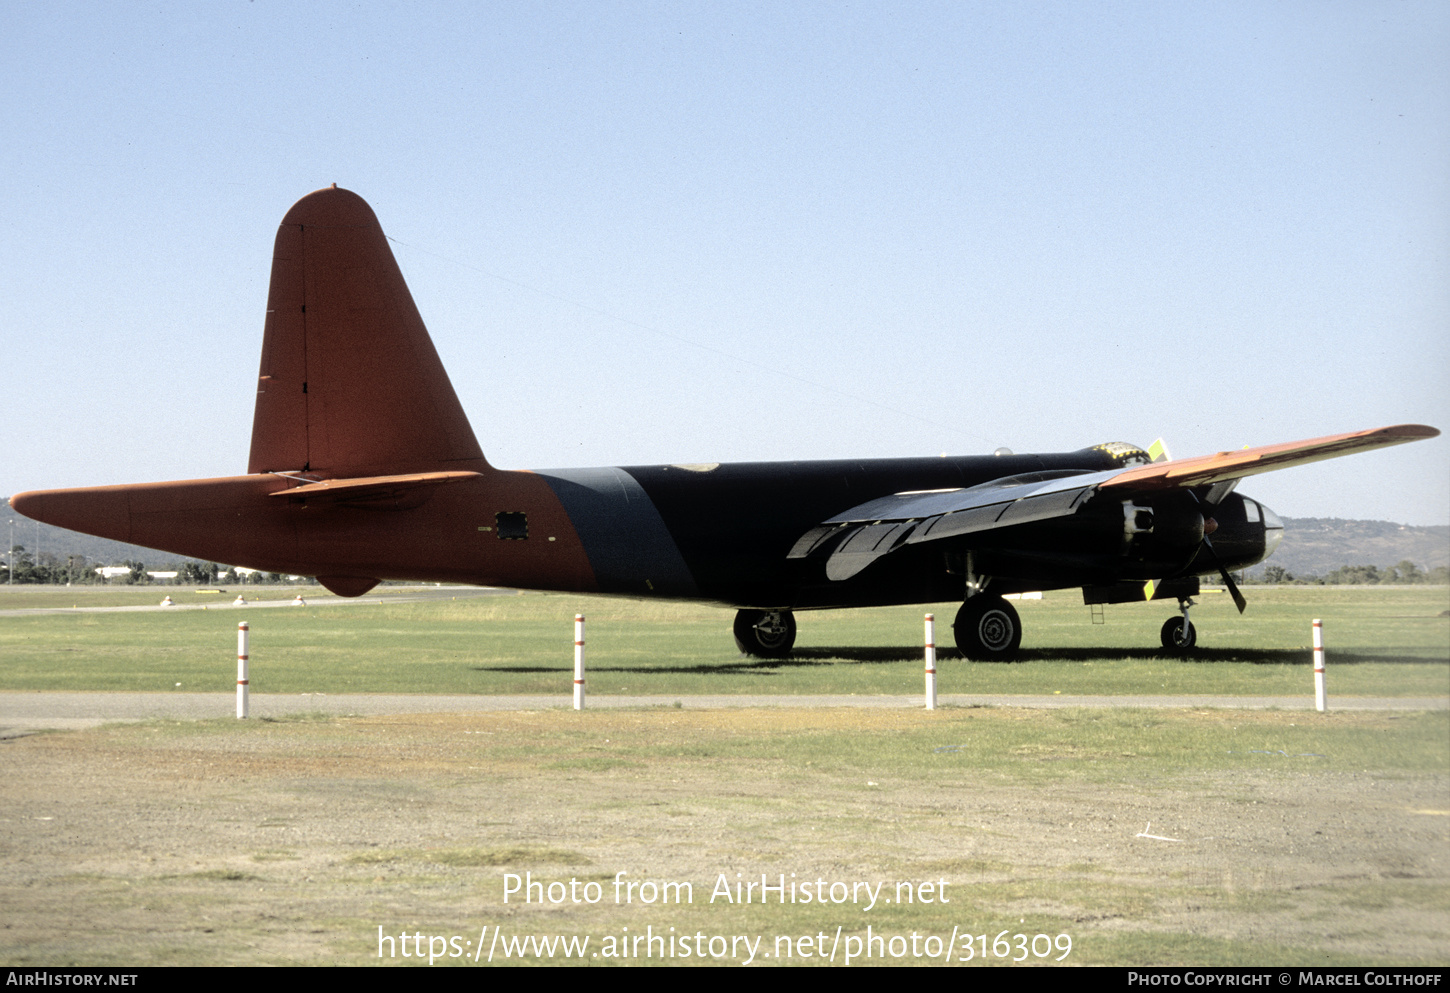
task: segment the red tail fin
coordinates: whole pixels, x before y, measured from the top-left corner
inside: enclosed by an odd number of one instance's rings
[[[354,193],[334,187],[309,194],[292,207],[282,221],[276,238],[248,473],[307,470],[327,476],[364,476],[454,469],[480,471],[487,465],[372,209]]]

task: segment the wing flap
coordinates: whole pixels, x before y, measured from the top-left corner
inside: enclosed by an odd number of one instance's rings
[[[841,581],[857,574],[877,559],[889,553],[901,544],[912,531],[915,521],[874,524],[860,527],[840,544],[826,562],[826,576],[833,581]]]
[[[787,555],[787,559],[797,559],[807,557],[834,535],[841,533],[849,525],[839,524],[823,524],[809,530],[800,537]]]
[[[907,543],[917,543],[1072,514],[1095,491],[1096,483],[1114,477],[1118,470],[1100,472],[1080,471],[1036,473],[1008,478],[971,488],[922,492],[906,492],[872,500],[836,516],[803,534],[788,556],[802,559],[823,546],[832,534],[845,530],[847,536],[838,543],[826,561],[826,575],[835,582],[852,577],[880,558]]]
[[[968,506],[949,512],[921,527],[907,540],[911,543],[936,540],[976,532],[1071,515],[1095,492],[1099,478],[1111,478],[1112,472],[1081,474],[1048,487],[1018,487],[998,488],[996,501],[977,506]]]

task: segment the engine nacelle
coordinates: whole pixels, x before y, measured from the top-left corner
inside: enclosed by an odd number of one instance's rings
[[[1284,534],[1284,524],[1270,508],[1235,491],[1222,499],[1209,514],[1215,526],[1209,529],[1208,537],[1220,563],[1230,571],[1247,568],[1268,558],[1278,546]],[[1218,571],[1206,549],[1192,564],[1191,571],[1205,574]]]
[[[1150,497],[1138,497],[1122,501],[1123,525],[1121,553],[1133,563],[1132,570],[1150,578],[1175,573],[1191,562],[1201,547],[1205,529],[1205,521],[1199,502],[1186,490]]]

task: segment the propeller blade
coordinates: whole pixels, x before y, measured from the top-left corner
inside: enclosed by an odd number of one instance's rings
[[[1216,566],[1239,612],[1243,613],[1246,608],[1247,602],[1227,570],[1218,558],[1209,538],[1206,534],[1202,542],[1208,550],[1211,558]]]
[[[1218,557],[1209,536],[1217,527],[1217,522],[1207,515],[1233,488],[1232,484],[1223,489],[1220,484],[1211,490],[1209,496],[1217,496],[1213,501],[1200,497],[1195,491],[1188,490],[1195,500],[1205,511],[1205,529],[1202,543],[1209,553],[1211,559],[1218,570],[1239,612],[1244,613],[1247,602],[1226,568]]]

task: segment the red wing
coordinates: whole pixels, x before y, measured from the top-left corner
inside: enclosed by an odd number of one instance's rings
[[[1433,427],[1412,424],[1395,426],[1234,451],[1131,468],[1100,485],[1101,489],[1162,490],[1199,486],[1346,455],[1438,436],[1440,432]]]

